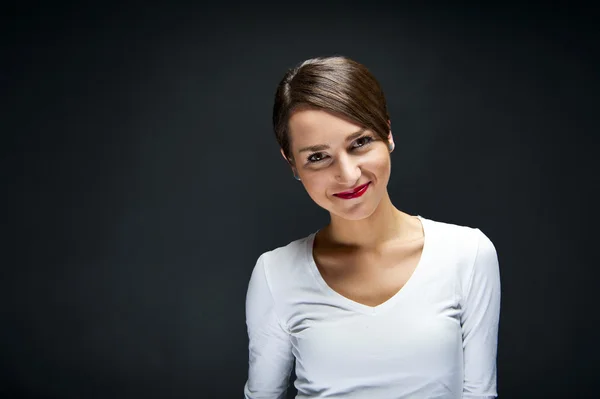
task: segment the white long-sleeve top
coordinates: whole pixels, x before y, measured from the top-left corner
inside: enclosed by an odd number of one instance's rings
[[[244,392],[246,399],[284,398],[292,368],[295,363],[297,398],[366,398],[370,399],[439,398],[496,398],[496,358],[501,293],[498,257],[493,243],[480,229],[430,220],[419,215],[424,231],[424,247],[417,267],[410,278],[398,293],[382,304],[372,307],[350,300],[329,287],[319,272],[312,255],[313,241],[316,233],[264,253],[258,258],[250,279],[246,299],[246,319],[249,341],[249,370]]]

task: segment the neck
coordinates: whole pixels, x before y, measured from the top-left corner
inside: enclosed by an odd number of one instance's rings
[[[375,210],[369,217],[359,220],[347,220],[331,214],[331,223],[323,230],[329,241],[340,245],[363,249],[375,249],[380,247],[387,242],[391,240],[401,239],[410,233],[408,227],[408,218],[411,217],[397,208],[392,204],[387,191]]]

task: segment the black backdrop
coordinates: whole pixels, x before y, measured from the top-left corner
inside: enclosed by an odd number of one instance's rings
[[[381,81],[387,96],[396,142],[389,190],[394,204],[408,213],[482,229],[493,240],[499,255],[503,292],[498,363],[498,388],[502,398],[594,397],[597,362],[595,292],[591,198],[595,191],[594,136],[598,131],[597,31],[591,9],[490,6],[409,6],[334,2],[244,6],[220,1],[217,5],[100,4],[93,6],[24,4],[4,7],[0,57],[2,218],[0,369],[1,398],[240,398],[247,373],[247,340],[244,315],[245,290],[255,259],[263,252],[310,233],[327,221],[326,213],[313,204],[280,157],[269,120],[275,87],[285,70],[305,58],[342,53],[367,65]]]

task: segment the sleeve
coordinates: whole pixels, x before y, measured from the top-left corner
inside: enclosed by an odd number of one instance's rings
[[[488,399],[497,397],[496,368],[499,319],[501,292],[499,266],[496,250],[492,242],[481,230],[477,229],[478,241],[478,247],[470,277],[464,297],[461,319],[463,342],[464,371],[463,398],[468,399]]]
[[[249,342],[249,361],[248,378],[244,387],[244,399],[283,399],[286,394],[293,363],[292,345],[289,334],[278,318],[275,309],[275,303],[270,289],[264,264],[264,253],[257,261],[250,279],[246,299],[246,320]]]

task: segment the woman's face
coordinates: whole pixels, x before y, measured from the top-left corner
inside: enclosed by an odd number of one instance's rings
[[[374,132],[365,129],[354,123],[325,111],[312,109],[303,109],[294,112],[289,121],[289,132],[291,141],[290,152],[294,159],[293,166],[310,197],[320,206],[332,214],[348,220],[359,220],[370,216],[377,207],[386,192],[391,170],[389,151],[389,145],[394,143],[390,132],[389,141],[384,141]]]

